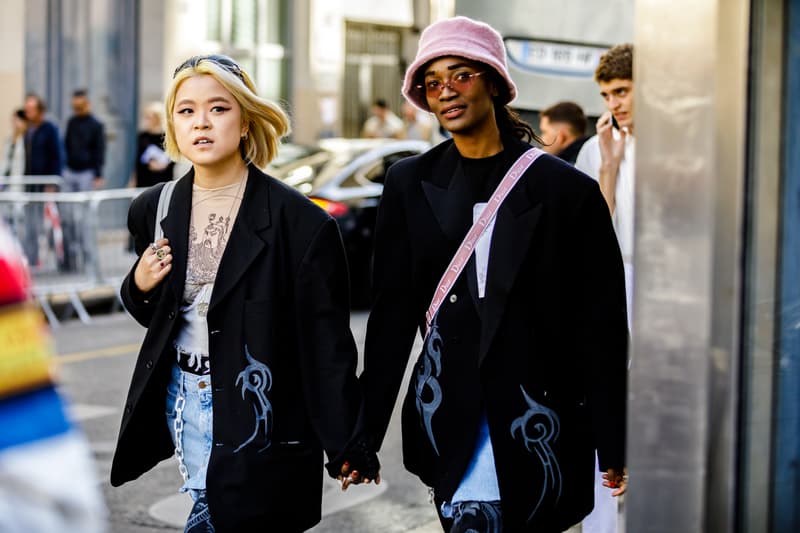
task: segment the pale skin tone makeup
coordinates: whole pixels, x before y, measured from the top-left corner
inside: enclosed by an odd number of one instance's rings
[[[449,56],[434,60],[425,69],[423,84],[427,87],[440,87],[441,91],[438,95],[428,90],[426,98],[431,111],[445,129],[449,131],[459,152],[463,156],[469,158],[485,158],[499,153],[503,148],[495,117],[493,99],[498,93],[480,64],[456,56]],[[455,79],[463,80],[460,89],[451,81]]]
[[[602,162],[599,179],[601,191],[612,213],[615,208],[615,196],[617,176],[620,164],[624,156],[625,144],[628,135],[633,133],[634,124],[633,119],[634,104],[633,91],[633,81],[628,79],[615,79],[608,81],[599,81],[600,93],[604,100],[607,110],[598,120],[596,126]],[[615,139],[612,132],[612,114],[620,126],[619,138]]]
[[[204,188],[220,188],[237,182],[246,176],[246,164],[239,151],[240,140],[247,134],[247,128],[243,123],[241,107],[231,93],[211,75],[198,75],[185,79],[177,89],[172,116],[175,138],[181,154],[192,162],[194,169],[194,184]],[[135,285],[143,292],[149,292],[159,284],[172,268],[172,254],[166,238],[155,243],[158,252],[151,247],[143,254],[134,274]]]

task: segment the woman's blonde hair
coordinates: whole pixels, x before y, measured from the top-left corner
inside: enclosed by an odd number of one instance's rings
[[[229,91],[241,107],[242,121],[246,134],[241,140],[240,145],[243,157],[260,168],[264,167],[276,156],[281,138],[290,133],[290,124],[288,116],[280,106],[257,95],[255,86],[248,74],[227,56],[213,55],[211,56],[196,56],[189,59],[176,69],[167,97],[165,105],[167,127],[165,133],[165,151],[174,160],[178,160],[182,155],[176,142],[172,115],[177,91],[184,80],[197,75],[210,75]]]
[[[145,105],[143,109],[143,113],[151,113],[155,117],[158,122],[158,127],[162,132],[164,129],[165,116],[164,111],[164,104],[159,101],[152,101]],[[144,126],[146,127],[146,123]]]

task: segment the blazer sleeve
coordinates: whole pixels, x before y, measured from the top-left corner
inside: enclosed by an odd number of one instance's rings
[[[600,470],[604,471],[610,468],[621,469],[625,464],[628,338],[626,299],[623,263],[607,206],[596,183],[592,183],[591,190],[578,217],[579,248],[584,255],[578,258],[578,264],[582,267],[581,278],[584,282],[581,293],[585,295],[584,308],[589,310],[585,320],[581,320],[584,329],[586,368],[585,380],[588,386],[589,402],[592,420],[592,429],[597,450]]]
[[[127,222],[129,231],[133,238],[135,251],[138,257],[129,272],[123,280],[120,291],[120,297],[125,308],[135,320],[145,327],[149,327],[151,319],[160,299],[163,287],[168,277],[152,291],[144,293],[136,287],[134,280],[134,273],[142,255],[153,239],[156,210],[155,201],[159,194],[163,184],[159,184],[138,196],[133,201],[129,209]]]
[[[348,271],[344,247],[337,224],[333,219],[327,218],[316,231],[300,262],[295,279],[295,318],[304,396],[311,422],[327,454],[329,462],[326,466],[331,477],[338,475],[345,456],[364,473],[369,472],[374,476],[377,472],[377,465],[366,466],[366,457],[352,457],[357,453],[366,453],[366,448],[354,445],[360,433],[362,394],[355,374],[358,360],[357,348],[349,326],[350,312]]]
[[[412,250],[408,228],[406,209],[401,188],[407,175],[394,170],[399,167],[406,169],[404,165],[397,164],[389,169],[376,220],[373,272],[373,304],[368,321],[366,334],[364,371],[360,377],[365,393],[366,407],[366,427],[374,448],[379,450],[386,433],[418,329],[419,311],[415,306],[412,270]]]

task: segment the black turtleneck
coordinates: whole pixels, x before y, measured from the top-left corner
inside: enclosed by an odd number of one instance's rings
[[[469,184],[469,187],[472,192],[472,206],[476,203],[487,202],[496,188],[499,184],[508,169],[508,165],[506,151],[504,150],[494,155],[483,158],[471,158],[461,157],[462,166],[464,175]]]

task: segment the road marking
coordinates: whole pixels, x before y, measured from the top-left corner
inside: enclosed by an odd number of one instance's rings
[[[69,416],[73,421],[80,422],[113,414],[117,412],[117,408],[99,405],[83,404],[68,404],[67,408]]]
[[[141,343],[134,343],[109,347],[96,350],[71,353],[58,356],[57,359],[60,363],[68,364],[96,359],[107,358],[138,353]]]

